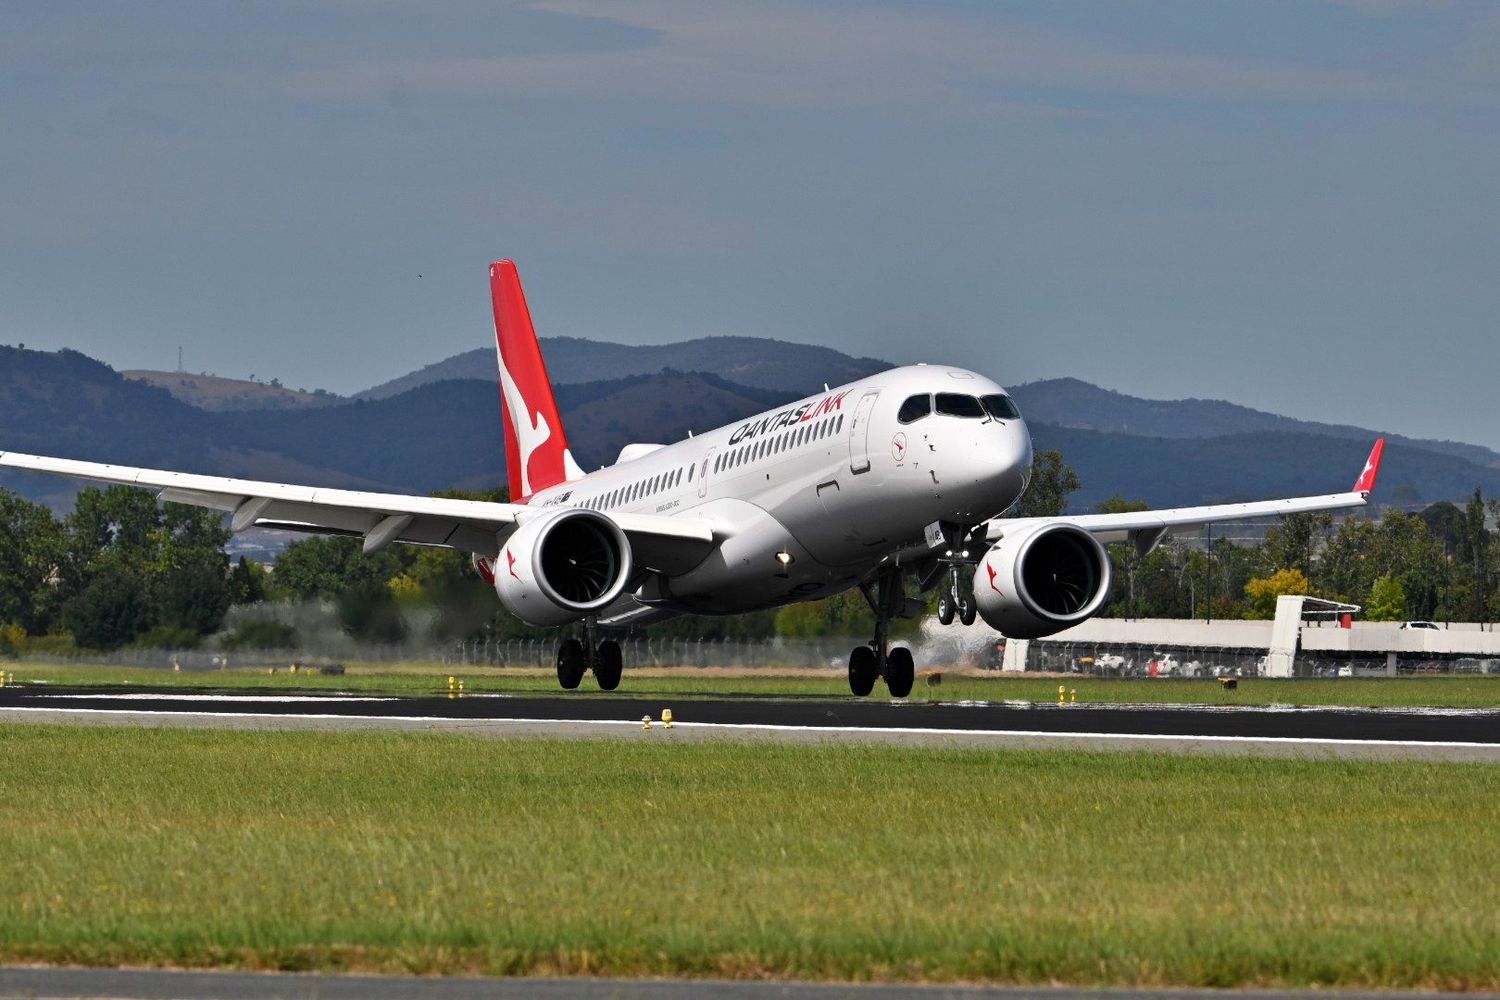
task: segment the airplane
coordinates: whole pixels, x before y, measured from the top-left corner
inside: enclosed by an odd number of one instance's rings
[[[829,597],[857,587],[875,615],[874,637],[849,653],[848,681],[852,694],[865,697],[881,679],[892,697],[907,697],[915,679],[911,650],[888,642],[891,620],[921,614],[926,605],[907,591],[939,588],[939,619],[984,622],[1011,639],[1039,639],[1078,624],[1097,613],[1109,595],[1113,566],[1103,544],[1127,540],[1144,556],[1168,534],[1217,522],[1364,506],[1375,485],[1385,441],[1377,440],[1352,490],[1329,495],[1139,512],[1032,517],[1005,517],[1028,487],[1033,453],[1028,427],[1010,396],[995,381],[965,368],[932,363],[898,367],[670,444],[628,444],[613,465],[586,474],[572,456],[515,264],[501,259],[489,267],[510,502],[499,503],[317,488],[0,452],[0,466],[154,489],[161,500],[227,511],[233,532],[262,527],[360,537],[367,555],[398,542],[464,551],[506,609],[533,626],[573,626],[557,647],[556,672],[561,688],[575,689],[590,670],[604,691],[619,687],[623,665],[619,642],[599,635],[684,614],[733,614]]]

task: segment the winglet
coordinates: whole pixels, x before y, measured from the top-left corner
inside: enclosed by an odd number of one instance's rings
[[[1359,477],[1354,486],[1352,492],[1368,495],[1374,489],[1377,479],[1385,445],[1385,439],[1381,438],[1376,441]]]

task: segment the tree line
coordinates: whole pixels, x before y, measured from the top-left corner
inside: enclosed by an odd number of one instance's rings
[[[128,645],[185,649],[212,640],[228,648],[291,646],[297,636],[269,618],[222,632],[231,605],[322,600],[332,605],[345,632],[372,643],[542,637],[556,631],[529,626],[505,612],[461,552],[401,545],[364,557],[359,538],[312,537],[289,544],[270,570],[244,558],[232,563],[224,550],[230,536],[221,513],[164,502],[137,488],[81,489],[73,511],[62,516],[0,488],[0,653],[111,650]],[[1490,621],[1497,610],[1500,552],[1485,521],[1500,515],[1500,503],[1475,491],[1466,504],[1436,503],[1417,513],[1387,511],[1378,519],[1303,513],[1283,518],[1253,545],[1222,538],[1171,538],[1143,557],[1128,542],[1109,546],[1116,570],[1104,615],[1118,618],[1270,618],[1279,594],[1304,593],[1363,606],[1365,619]],[[857,590],[824,600],[733,616],[684,616],[650,628],[663,637],[722,639],[867,635],[874,621]],[[1011,513],[1020,516],[1058,516],[1081,483],[1058,452],[1040,451],[1027,491]],[[504,502],[504,489],[480,494],[449,491],[440,496]],[[1117,496],[1097,506],[1101,513],[1145,508]],[[412,635],[413,618],[426,622],[423,635]]]

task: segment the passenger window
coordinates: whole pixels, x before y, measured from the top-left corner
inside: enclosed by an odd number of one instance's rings
[[[843,419],[843,415],[839,415],[836,420],[834,431],[836,433],[842,432],[841,431]]]
[[[898,411],[898,421],[902,424],[909,424],[929,415],[931,411],[931,396],[927,394],[911,396],[903,402]]]
[[[979,400],[971,396],[953,393],[937,393],[936,398],[936,413],[952,416],[967,418],[981,418],[985,417],[985,411]]]
[[[695,469],[695,465],[688,467],[687,472],[687,480],[690,484],[693,480]]]
[[[1005,394],[993,394],[982,397],[983,404],[991,416],[997,419],[1020,419],[1020,414],[1012,399]]]

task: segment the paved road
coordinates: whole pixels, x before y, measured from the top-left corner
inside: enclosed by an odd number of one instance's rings
[[[0,689],[0,721],[209,726],[224,728],[396,729],[457,730],[495,736],[535,735],[693,740],[733,738],[879,742],[1002,747],[1053,747],[1376,757],[1411,756],[1441,759],[1500,761],[1500,711],[1084,705],[984,704],[862,701],[854,699],[741,697],[697,700],[644,697],[470,695],[459,699],[253,692],[148,691],[30,686]],[[669,705],[676,719],[671,733],[654,724],[651,738],[642,732],[642,715],[656,717]]]
[[[184,997],[211,1000],[282,1000],[286,998],[329,1000],[479,1000],[607,1000],[772,1000],[835,1000],[846,997],[874,1000],[991,1000],[1143,1000],[1164,995],[1157,991],[1111,990],[1076,990],[1064,988],[979,988],[918,986],[665,981],[424,978],[95,969],[0,968],[0,998],[50,998],[107,997],[122,1000],[177,1000]],[[1175,1000],[1313,1000],[1431,1000],[1431,993],[1318,991],[1314,992],[1174,990],[1167,994]],[[1465,995],[1482,1000],[1482,994]]]

